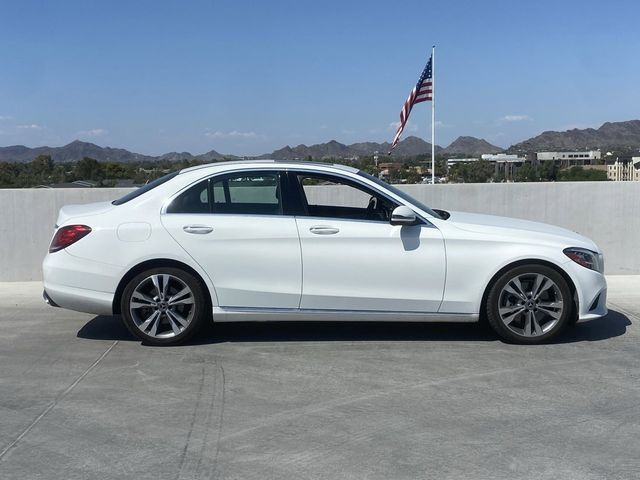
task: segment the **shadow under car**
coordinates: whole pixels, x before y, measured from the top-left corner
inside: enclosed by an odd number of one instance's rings
[[[357,341],[497,341],[496,337],[490,329],[481,323],[437,323],[415,322],[336,322],[332,321],[314,322],[234,322],[211,324],[206,326],[184,346],[233,342],[256,342]],[[615,310],[610,310],[606,317],[577,324],[568,328],[559,336],[549,342],[553,344],[589,341],[600,341],[623,335],[631,322],[627,316]],[[79,338],[98,340],[138,341],[126,328],[118,316],[95,316],[76,333]]]

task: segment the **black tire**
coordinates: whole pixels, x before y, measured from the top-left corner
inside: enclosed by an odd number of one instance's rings
[[[562,275],[552,268],[544,265],[534,264],[516,266],[507,271],[498,278],[491,287],[486,302],[487,321],[497,335],[506,343],[529,344],[538,344],[548,342],[562,332],[571,321],[573,313],[573,302],[569,285]],[[542,308],[538,308],[538,301],[530,302],[530,286],[535,286],[535,279],[538,274],[551,280],[557,288],[552,287],[540,295],[539,303]],[[510,282],[518,277],[525,294],[523,298],[515,296],[510,291],[504,291],[505,287],[513,289],[515,284]],[[516,310],[522,304],[523,311],[503,319],[500,313],[501,305],[504,310],[512,309]],[[542,322],[532,322],[536,327],[529,327],[529,336],[525,326],[531,312],[534,319],[541,316]],[[557,311],[557,305],[561,305],[561,311]],[[548,308],[553,303],[556,307]],[[512,304],[505,304],[510,300]]]
[[[130,280],[124,289],[121,301],[121,314],[123,322],[131,333],[146,344],[160,346],[178,345],[185,342],[195,334],[210,317],[210,311],[208,297],[200,282],[192,274],[178,268],[166,267],[158,267],[141,272]],[[140,305],[141,301],[139,295],[146,287],[148,291],[147,298],[157,291],[152,280],[153,276],[158,276],[161,284],[169,276],[166,298],[158,299],[160,293],[152,298],[159,300],[153,306],[131,308],[135,292],[137,301],[133,305]],[[188,297],[189,304],[168,306],[169,301],[181,288],[187,286],[192,296]],[[138,325],[144,325],[147,312],[152,316],[157,312],[158,318],[153,322],[158,322],[157,330],[155,336],[141,329]],[[176,316],[182,320],[190,319],[185,326],[176,321]],[[146,306],[147,300],[142,301]],[[173,330],[177,327],[179,331]]]

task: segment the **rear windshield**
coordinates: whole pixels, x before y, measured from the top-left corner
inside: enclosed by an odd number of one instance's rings
[[[143,194],[164,183],[178,175],[180,171],[176,171],[168,174],[150,182],[135,190],[116,200],[111,203],[114,205],[120,205],[126,203],[131,200],[136,198]]]

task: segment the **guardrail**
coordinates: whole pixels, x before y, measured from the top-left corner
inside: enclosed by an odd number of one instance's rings
[[[435,208],[509,216],[554,224],[576,231],[591,238],[604,250],[606,274],[640,274],[640,182],[559,182],[555,183],[408,185],[400,187],[420,200]],[[41,263],[49,244],[59,208],[64,205],[110,200],[123,195],[131,189],[16,189],[0,190],[0,281],[41,280]],[[338,187],[319,187],[336,190],[330,195],[344,196],[346,192]]]

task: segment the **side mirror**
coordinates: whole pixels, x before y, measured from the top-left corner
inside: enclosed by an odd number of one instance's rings
[[[393,225],[416,225],[418,222],[418,218],[413,210],[406,206],[397,206],[393,211],[391,215],[390,224]]]

